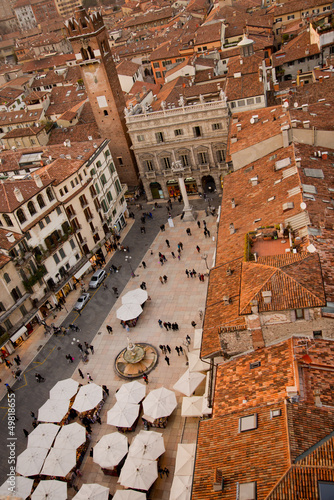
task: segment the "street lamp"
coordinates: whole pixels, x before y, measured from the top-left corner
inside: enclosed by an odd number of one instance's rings
[[[207,262],[208,255],[205,253],[202,255],[201,256],[201,257],[205,262],[207,270],[208,272],[209,270],[209,268]]]
[[[131,258],[133,257],[129,256],[125,256],[125,261],[129,264],[131,271],[131,275],[134,279],[135,275],[133,269],[131,265]],[[126,251],[125,249],[124,251]]]

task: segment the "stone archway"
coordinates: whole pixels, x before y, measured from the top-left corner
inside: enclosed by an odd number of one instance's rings
[[[202,177],[202,182],[203,192],[207,194],[212,193],[214,193],[216,190],[216,185],[214,179],[211,175],[207,175]]]
[[[152,198],[155,199],[159,199],[164,198],[163,191],[160,183],[156,182],[151,182],[150,185],[150,189],[152,194]]]

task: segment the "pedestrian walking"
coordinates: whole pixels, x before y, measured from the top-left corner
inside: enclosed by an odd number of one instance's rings
[[[164,346],[163,345],[159,345],[159,349],[160,348],[162,352],[164,352],[164,348],[163,350]]]
[[[162,276],[159,276],[159,281],[160,279],[161,284],[164,284],[164,281]]]
[[[176,346],[175,349],[178,355],[179,357],[180,355],[180,351],[178,346]]]
[[[89,382],[93,382],[93,380],[90,374],[91,373],[87,373],[87,377]]]
[[[162,327],[163,329],[162,321],[160,318],[158,321],[158,323],[161,329]]]
[[[163,277],[164,283],[167,283],[168,278],[165,274]]]
[[[147,266],[145,262],[145,261],[142,261],[142,265],[145,270]]]
[[[25,429],[23,429],[23,432],[26,438],[28,438],[29,432]]]
[[[195,329],[196,325],[195,321],[192,321],[191,324]]]
[[[148,384],[148,378],[146,374],[142,374],[144,375],[142,377],[145,383]]]
[[[35,418],[35,413],[31,411],[30,414],[32,418]]]
[[[98,422],[101,426],[102,422],[100,416],[96,416],[96,422]]]
[[[160,229],[163,233],[165,230],[165,226],[163,223],[160,227]]]
[[[168,326],[167,322],[164,322],[163,325],[168,332]]]
[[[118,297],[118,288],[116,287],[112,287],[112,289],[115,295]]]
[[[201,221],[197,221],[198,228],[200,228],[201,227],[200,222]]]
[[[170,331],[172,328],[171,322],[167,322],[167,324]]]
[[[140,289],[146,290],[147,289],[146,284],[147,283],[143,281],[140,286],[142,288]]]
[[[169,345],[166,345],[166,348],[169,354],[171,354],[171,349]]]
[[[189,272],[187,268],[185,271],[185,272],[187,276],[188,279],[189,277]]]
[[[207,234],[209,238],[210,236],[210,232],[207,228]]]
[[[168,366],[170,365],[170,361],[168,356],[166,354],[165,359],[165,360]]]
[[[191,338],[187,333],[186,340],[188,343],[189,345],[191,342]]]
[[[192,272],[194,276],[195,278],[197,274],[197,273],[193,268]]]
[[[65,356],[68,361],[68,363],[72,363],[73,361],[72,360],[72,356],[69,354],[68,354]]]
[[[170,248],[170,243],[168,239],[165,240],[168,248]]]
[[[94,354],[94,349],[93,345],[89,345],[89,348],[92,354]]]
[[[189,274],[192,279],[193,277],[193,273],[190,269]]]
[[[81,378],[84,379],[84,376],[81,370],[82,369],[78,369],[78,372]]]
[[[203,220],[203,225],[205,229],[206,227],[206,222],[207,221]]]
[[[164,474],[168,477],[169,475],[169,470],[166,466],[163,470]]]
[[[182,346],[179,346],[179,351],[182,353],[180,354],[184,354],[184,352]]]
[[[88,349],[89,347],[88,341],[87,343],[85,340],[84,345],[85,343],[85,348]]]
[[[179,330],[179,326],[178,323],[175,322],[175,329],[178,330]]]
[[[187,235],[189,236],[193,235],[191,233],[191,229],[188,227],[186,230]]]
[[[12,363],[6,359],[4,359],[5,363],[8,368],[12,366]]]
[[[83,352],[83,347],[81,343],[78,343],[77,346],[79,349],[79,350]]]
[[[102,385],[102,388],[105,393],[109,396],[109,390],[106,385]]]
[[[183,244],[180,240],[179,245],[181,250],[183,251]]]
[[[35,378],[38,383],[40,383],[45,380],[44,377],[42,377],[39,373],[35,373]]]
[[[111,334],[113,333],[113,330],[111,326],[109,325],[107,325],[106,328],[108,333]]]
[[[141,226],[140,228],[142,234],[143,232],[145,234],[146,233],[146,229],[145,226]]]
[[[172,250],[171,254],[174,260],[176,257],[173,251]]]
[[[108,289],[108,287],[106,283],[103,283],[103,288],[104,290]]]
[[[199,254],[200,252],[200,248],[197,244],[196,249]]]
[[[17,366],[21,365],[20,364],[20,361],[16,358],[18,357],[15,357],[13,358]]]

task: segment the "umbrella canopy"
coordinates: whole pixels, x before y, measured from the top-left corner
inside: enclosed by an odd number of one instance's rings
[[[146,290],[142,290],[141,287],[126,293],[122,298],[122,304],[137,304],[141,305],[142,304],[147,300],[148,296],[148,294]]]
[[[113,500],[146,500],[146,495],[145,493],[129,489],[127,490],[117,490],[113,496]]]
[[[78,389],[79,383],[71,378],[69,378],[60,381],[56,383],[54,387],[50,390],[49,395],[50,393],[50,399],[71,399],[76,393]]]
[[[102,486],[98,484],[93,483],[91,484],[83,484],[79,491],[73,498],[73,500],[108,500],[109,494],[109,488]]]
[[[50,449],[55,438],[60,429],[60,426],[50,423],[46,423],[44,424],[40,424],[29,434],[28,439],[28,447],[42,448],[46,448]]]
[[[202,329],[195,329],[194,334],[193,349],[199,349],[201,348],[202,340]]]
[[[94,446],[93,451],[93,461],[98,464],[103,468],[109,468],[117,466],[122,459],[128,451],[128,440],[126,436],[118,432],[114,432],[103,436],[98,443]]]
[[[181,410],[181,416],[186,417],[199,417],[203,415],[203,396],[193,396],[191,397],[183,397],[182,405]]]
[[[123,427],[127,428],[132,426],[139,414],[140,407],[138,404],[124,403],[117,402],[107,413],[107,424],[116,426],[117,427]]]
[[[185,444],[179,443],[178,446],[175,465],[175,469],[174,476],[192,476],[194,467],[195,456],[196,450],[196,444]]]
[[[15,479],[15,491],[11,491],[8,489],[11,485],[6,481],[1,485],[0,490],[0,496],[6,498],[12,497],[26,499],[30,495],[34,480],[26,477],[16,476]]]
[[[137,458],[149,460],[155,460],[166,451],[165,450],[163,435],[157,432],[153,431],[149,431],[141,430],[133,440],[130,446],[129,451],[129,457],[131,456]]]
[[[38,420],[44,422],[60,422],[67,412],[69,407],[69,399],[63,400],[56,400],[48,399],[44,405],[38,410]]]
[[[137,489],[144,490],[148,490],[157,478],[158,476],[157,461],[142,460],[137,458],[132,457],[128,457],[125,462],[120,475],[118,481],[122,486]]]
[[[76,397],[72,406],[73,409],[81,413],[92,409],[98,405],[103,398],[103,392],[101,387],[94,383],[91,383],[81,387]]]
[[[176,407],[177,403],[175,393],[163,387],[161,387],[150,392],[143,402],[144,413],[148,416],[154,419],[165,417],[170,415]]]
[[[126,321],[131,320],[137,318],[143,311],[142,307],[137,303],[126,303],[128,304],[123,304],[118,310],[117,308],[116,317],[121,320]]]
[[[48,452],[48,448],[33,448],[31,447],[22,452],[17,458],[16,467],[16,472],[23,476],[33,476],[39,474],[42,467],[45,459]]]
[[[40,481],[40,482],[35,490],[31,496],[31,500],[67,500],[67,483],[63,481],[53,480]]]
[[[132,404],[140,403],[146,394],[146,386],[137,381],[131,381],[133,382],[123,384],[120,388],[115,395],[117,402],[134,403]]]
[[[192,480],[192,476],[174,476],[170,492],[169,500],[190,500],[191,498]]]
[[[188,353],[189,370],[192,372],[195,371],[207,371],[211,368],[209,364],[202,361],[199,356],[200,352],[200,350],[198,349],[194,349],[194,350]]]
[[[76,449],[67,450],[69,449],[51,448],[50,452],[45,461],[44,465],[42,469],[41,474],[45,475],[61,477],[65,477],[68,473],[76,464]]]
[[[191,396],[191,395],[202,381],[204,380],[205,376],[204,374],[197,372],[192,372],[188,369],[173,386],[173,389],[179,391],[187,396]]]
[[[62,427],[56,439],[54,444],[54,448],[71,449],[75,449],[77,448],[86,441],[86,428],[78,423],[71,423],[73,424],[66,425]]]

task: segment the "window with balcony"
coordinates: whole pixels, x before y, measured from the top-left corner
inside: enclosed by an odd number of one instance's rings
[[[225,162],[225,151],[223,150],[217,150],[217,161],[220,163]]]
[[[66,255],[63,248],[60,248],[59,253],[62,259],[63,259],[67,256]]]
[[[181,162],[183,167],[188,167],[190,165],[189,160],[189,158],[187,154],[182,154],[184,155],[180,155]]]
[[[164,157],[160,160],[162,161],[162,165],[164,169],[170,169],[171,167],[171,162],[170,157]]]
[[[164,142],[164,137],[163,132],[158,132],[155,134],[157,143],[161,143]]]
[[[200,126],[197,126],[193,127],[194,138],[195,137],[201,137],[202,135],[202,131]]]
[[[198,161],[200,165],[206,165],[208,162],[207,153],[205,152],[202,152],[198,153]]]
[[[87,199],[86,199],[85,195],[83,195],[79,197],[79,202],[80,200],[81,207],[83,207],[87,205],[88,205]]]
[[[101,205],[104,213],[105,211],[105,214],[108,210],[108,207],[106,201],[104,199],[101,201]]]
[[[150,171],[154,171],[154,167],[153,162],[152,160],[145,160],[144,162],[144,166],[145,170]]]
[[[183,130],[181,129],[175,129],[174,132],[175,136],[179,136],[183,135]]]

